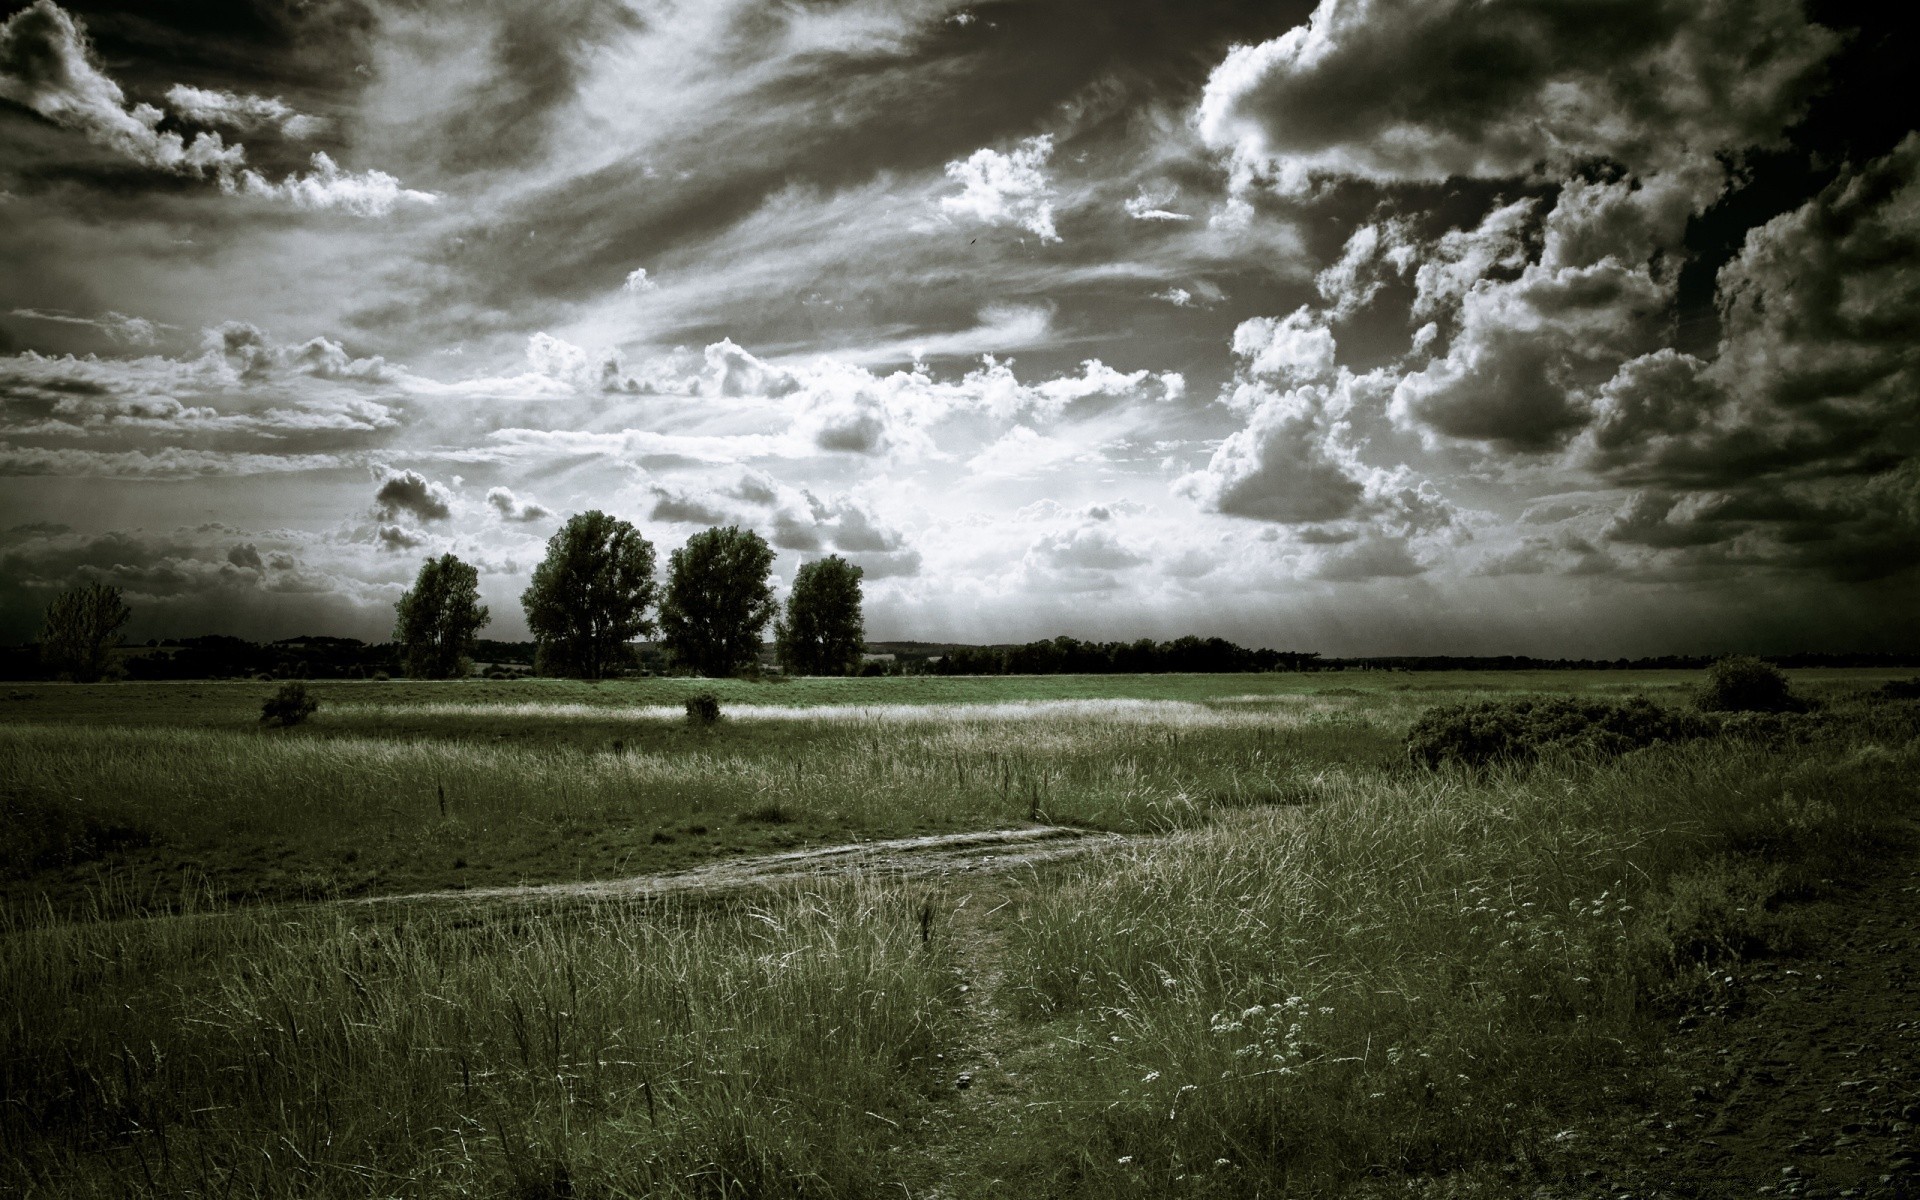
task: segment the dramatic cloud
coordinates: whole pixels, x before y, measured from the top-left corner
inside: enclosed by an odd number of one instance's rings
[[[38,0],[0,24],[0,97],[17,103],[59,126],[79,132],[90,141],[143,166],[173,172],[199,174],[232,170],[245,161],[242,147],[225,145],[218,133],[200,133],[188,141],[178,133],[158,129],[166,114],[145,102],[129,106],[122,88],[104,73],[79,22],[51,0]]]
[[[405,470],[384,479],[375,496],[375,505],[383,520],[391,521],[401,513],[406,513],[421,521],[445,520],[451,516],[452,493],[445,485],[432,481],[412,470]]]
[[[197,124],[225,126],[246,132],[268,127],[276,128],[287,137],[298,139],[314,136],[327,128],[323,119],[300,113],[277,97],[264,97],[176,84],[166,94],[169,106],[182,117]]]
[[[213,175],[224,191],[286,202],[305,210],[341,209],[364,217],[385,217],[399,204],[431,204],[439,198],[432,193],[404,188],[392,175],[376,170],[357,173],[344,170],[325,152],[314,152],[309,174],[290,174],[276,184],[246,164],[245,147],[226,144],[218,132],[200,132],[191,138],[159,128],[167,114],[150,103],[129,104],[121,86],[104,73],[80,23],[51,0],[40,0],[0,24],[0,97],[27,107],[42,117],[144,167],[180,174]],[[325,124],[274,99],[175,85],[167,98],[188,121],[247,129],[271,122],[287,137],[307,137],[319,132]]]
[[[985,148],[976,151],[968,158],[947,163],[946,175],[964,187],[962,194],[941,199],[942,211],[993,225],[1010,225],[1030,231],[1043,242],[1060,242],[1053,218],[1054,193],[1046,168],[1053,151],[1053,136],[1042,135],[1025,140],[1009,154]]]
[[[1797,0],[1698,0],[1692,3],[1634,0],[1598,8],[1581,0],[1442,0],[1322,0],[1307,22],[1268,42],[1237,48],[1213,71],[1198,110],[1202,139],[1292,190],[1320,175],[1388,182],[1441,182],[1451,178],[1499,178],[1559,172],[1584,159],[1607,158],[1646,172],[1772,141],[1801,110],[1837,35],[1807,23]]]
[[[1719,272],[1722,336],[1712,363],[1663,347],[1622,366],[1600,396],[1591,430],[1578,449],[1583,462],[1600,470],[1636,477],[1726,482],[1769,472],[1817,470],[1848,473],[1909,457],[1920,444],[1920,351],[1911,334],[1920,324],[1920,135],[1909,135],[1891,155],[1843,176],[1810,202],[1749,232],[1738,255]]]
[[[1903,70],[1897,14],[1855,5],[1844,36],[1812,24],[1805,0],[1323,0],[1291,7],[1044,4],[991,10],[886,3],[605,7],[278,5],[214,22],[165,6],[76,17],[55,0],[22,0],[0,18],[0,502],[2,636],[26,636],[51,590],[91,577],[136,587],[143,630],[385,635],[420,555],[452,552],[477,565],[499,637],[522,636],[517,597],[558,515],[601,508],[665,547],[716,523],[754,528],[776,546],[779,580],[813,556],[842,553],[864,567],[873,637],[1221,636],[1328,651],[1645,653],[1712,648],[1920,648],[1907,608],[1919,573],[1920,134],[1876,89]]]

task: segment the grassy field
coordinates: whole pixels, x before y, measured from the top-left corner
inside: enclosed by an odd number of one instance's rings
[[[0,954],[0,1190],[32,1195],[515,1196],[1272,1195],[1404,1189],[1409,1178],[1501,1195],[1572,1115],[1631,1100],[1671,1014],[1713,992],[1717,969],[1746,955],[1797,950],[1796,906],[1902,842],[1920,765],[1916,706],[1868,700],[1871,672],[1805,672],[1794,683],[1828,710],[1799,734],[1660,745],[1608,761],[1561,757],[1485,771],[1415,769],[1399,740],[1429,704],[1492,696],[1641,694],[1678,706],[1695,679],[1642,673],[849,680],[718,686],[727,720],[701,731],[676,719],[690,681],[316,685],[324,707],[311,724],[281,732],[254,723],[267,684],[16,687],[0,709],[8,913]],[[353,907],[291,902],[474,883],[606,878],[787,845],[1036,821],[1140,834],[1107,853],[1014,876],[915,883],[826,877],[730,900]]]

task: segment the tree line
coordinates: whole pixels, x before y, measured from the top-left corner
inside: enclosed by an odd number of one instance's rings
[[[1207,673],[1319,670],[1319,654],[1245,648],[1220,637],[1185,636],[1164,643],[1145,638],[1130,642],[1088,642],[1065,636],[1013,646],[956,647],[928,668],[934,673],[949,675]]]
[[[656,578],[656,549],[631,523],[596,510],[574,515],[552,538],[520,601],[536,646],[535,670],[544,675],[601,679],[633,665],[633,642],[659,632],[661,647],[675,664],[712,678],[733,675],[757,662],[765,627],[774,623],[777,657],[790,674],[843,674],[858,666],[864,642],[860,567],[834,555],[801,565],[783,612],[769,584],[775,552],[758,533],[733,526],[709,528],[672,552],[664,587]],[[442,679],[464,673],[477,633],[491,621],[487,607],[479,603],[477,569],[449,554],[425,561],[413,587],[398,601],[395,641],[401,645],[409,677]]]

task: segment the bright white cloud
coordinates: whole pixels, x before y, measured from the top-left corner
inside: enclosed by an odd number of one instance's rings
[[[290,138],[303,139],[325,131],[327,124],[323,119],[301,113],[277,97],[266,97],[176,84],[165,93],[169,106],[184,118],[201,125],[221,125],[245,132],[271,126]]]
[[[963,193],[940,200],[942,211],[992,225],[1010,225],[1030,231],[1044,242],[1061,242],[1054,223],[1053,202],[1057,198],[1046,170],[1053,148],[1053,136],[1045,134],[1024,140],[1010,154],[983,147],[965,159],[947,163],[946,176],[963,186]]]
[[[317,211],[339,209],[361,217],[386,217],[399,205],[434,205],[440,198],[437,194],[403,187],[395,177],[378,169],[357,173],[344,170],[325,152],[314,152],[311,161],[312,170],[306,174],[291,174],[274,184],[252,169],[241,170],[235,179],[222,181],[224,189],[262,198],[286,202],[302,210]]]

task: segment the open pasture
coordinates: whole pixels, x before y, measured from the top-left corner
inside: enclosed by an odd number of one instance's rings
[[[1392,673],[749,680],[642,679],[592,684],[557,680],[313,683],[319,714],[294,729],[262,728],[258,707],[275,685],[249,682],[15,686],[0,701],[0,777],[6,778],[1,903],[9,913],[135,912],[234,901],[315,899],[616,877],[682,868],[703,861],[840,841],[1051,822],[1128,833],[1194,826],[1222,810],[1309,802],[1338,774],[1403,771],[1400,736],[1431,703],[1531,694],[1646,695],[1677,705],[1695,681],[1689,673],[1565,672],[1559,673]],[[1873,672],[1802,672],[1796,686],[1812,695],[1843,696],[1880,682]],[[688,728],[681,705],[700,691],[719,696],[724,720],[710,728]]]
[[[672,716],[699,682],[321,685],[318,717],[289,731],[256,727],[262,684],[17,688],[0,735],[12,859],[0,964],[0,1188],[27,1195],[504,1196],[1237,1196],[1405,1190],[1407,1180],[1444,1176],[1460,1194],[1493,1194],[1540,1166],[1553,1133],[1583,1115],[1638,1101],[1672,1015],[1713,998],[1727,963],[1808,951],[1799,910],[1906,841],[1920,756],[1915,706],[1868,698],[1881,674],[1809,671],[1793,682],[1829,712],[1802,737],[1701,739],[1604,760],[1567,756],[1487,770],[1414,768],[1400,738],[1431,703],[1526,694],[1645,694],[1677,706],[1694,680],[1681,675],[1202,677],[734,682],[715,687],[730,718],[703,730]],[[606,878],[803,844],[1042,822],[1133,834],[1107,852],[1007,874],[910,881],[824,875],[730,898],[363,906],[304,903],[433,887]]]

